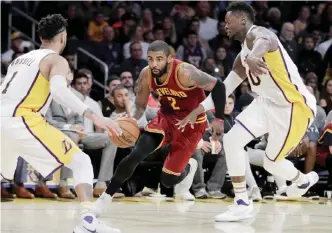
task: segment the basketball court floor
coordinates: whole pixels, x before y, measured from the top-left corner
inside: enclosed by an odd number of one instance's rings
[[[255,203],[255,211],[256,217],[241,223],[214,223],[214,216],[226,210],[232,199],[222,200],[201,200],[194,202],[182,202],[171,199],[149,198],[124,198],[118,199],[109,205],[109,209],[101,220],[102,221],[120,229],[122,233],[233,233],[332,233],[332,201],[324,199],[317,201],[312,201],[305,199],[297,202],[273,201],[264,201],[260,203]],[[36,200],[26,200],[18,199],[11,202],[1,202],[1,233],[71,233],[78,220],[76,216],[79,210],[78,201],[34,199]]]

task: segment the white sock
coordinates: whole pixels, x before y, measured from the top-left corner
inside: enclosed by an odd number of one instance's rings
[[[244,181],[239,183],[234,183],[234,182],[232,183],[233,185],[235,196],[235,200],[240,200],[240,199],[244,201],[245,203],[249,203],[249,200],[246,187],[246,182]]]
[[[257,186],[257,184],[252,172],[251,167],[249,163],[249,159],[248,156],[245,156],[246,162],[246,168],[245,175],[246,183],[248,184],[249,188],[251,188],[255,186]]]
[[[80,210],[81,217],[82,219],[87,216],[92,216],[90,215],[94,216],[94,210],[93,212],[94,206],[92,202],[82,202],[80,203],[81,211]]]
[[[286,180],[281,178],[278,176],[274,175],[274,178],[276,183],[279,190],[283,187],[287,186],[286,181]]]
[[[307,184],[309,181],[306,175],[305,175],[299,171],[298,172],[298,173],[294,179],[291,181],[293,182],[300,186],[300,185]]]

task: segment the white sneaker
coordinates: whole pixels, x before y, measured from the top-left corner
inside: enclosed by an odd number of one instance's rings
[[[189,161],[190,166],[190,170],[188,174],[180,183],[176,185],[174,189],[175,197],[177,199],[191,200],[195,200],[195,198],[189,191],[189,190],[192,185],[194,176],[196,172],[198,165],[196,160],[191,158]]]
[[[318,182],[319,178],[318,174],[317,173],[312,171],[312,172],[309,173],[305,175],[307,178],[309,183],[298,186],[298,184],[294,183],[288,187],[286,192],[288,197],[294,198],[295,197],[300,197],[304,195],[314,184]]]
[[[95,216],[91,215],[86,215],[82,220],[80,224],[74,229],[73,233],[120,233],[120,230],[118,229],[112,228],[98,221],[98,220]]]
[[[113,198],[108,194],[104,192],[93,204],[94,206],[94,212],[96,215],[98,217],[105,212],[110,202],[112,202],[112,200]]]
[[[262,199],[261,193],[259,188],[257,186],[253,186],[248,192],[248,194],[249,198],[253,201],[261,201]]]
[[[252,217],[253,205],[252,199],[251,201],[250,199],[248,204],[241,200],[242,199],[235,201],[234,199],[234,204],[230,206],[229,207],[227,211],[219,215],[215,216],[215,221],[218,222],[234,222],[243,220],[248,219]]]

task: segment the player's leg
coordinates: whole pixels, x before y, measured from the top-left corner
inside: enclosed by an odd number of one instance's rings
[[[266,150],[266,156],[264,159],[264,168],[271,173],[280,177],[286,180],[292,181],[293,183],[287,190],[287,195],[291,197],[298,197],[304,195],[310,187],[318,181],[318,176],[316,172],[311,172],[305,175],[294,167],[293,163],[286,159],[285,158],[299,143],[305,134],[308,128],[311,123],[309,118],[302,115],[303,110],[301,105],[296,103],[288,108],[283,108],[270,106],[269,113],[269,133],[268,144]]]
[[[180,133],[178,129],[173,128],[173,139],[171,143],[171,148],[170,152],[165,161],[161,176],[161,181],[164,186],[169,187],[175,186],[174,191],[176,199],[194,200],[195,198],[189,191],[193,181],[198,165],[196,160],[191,158],[193,154],[196,149],[198,142],[200,141],[204,134],[206,126],[206,123],[199,123],[201,124],[196,124],[194,129],[187,127],[183,133]]]
[[[81,223],[74,229],[74,233],[83,233],[97,231],[114,232],[114,233],[119,231],[100,223],[96,218],[94,214],[94,207],[92,202],[93,176],[93,171],[90,159],[86,154],[82,152],[74,142],[60,131],[46,123],[45,120],[36,116],[37,117],[26,119],[22,119],[22,127],[12,130],[12,136],[16,136],[22,152],[22,158],[38,171],[43,177],[47,177],[64,165],[71,169],[72,169],[76,193],[77,193],[80,202],[81,210],[80,215],[81,219]]]
[[[236,119],[237,122],[223,138],[226,160],[229,174],[231,177],[235,195],[234,206],[227,211],[215,217],[215,221],[237,221],[249,218],[253,209],[252,204],[249,200],[246,188],[245,173],[245,159],[246,153],[244,148],[251,140],[264,134],[267,132],[267,125],[264,112],[264,108],[265,104],[264,99],[257,97]]]

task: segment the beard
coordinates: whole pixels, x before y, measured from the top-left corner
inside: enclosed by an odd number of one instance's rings
[[[167,74],[167,64],[162,70],[161,69],[159,74],[157,74],[153,73],[151,68],[150,68],[152,76],[154,77],[152,78],[159,78],[165,74],[166,72]]]

